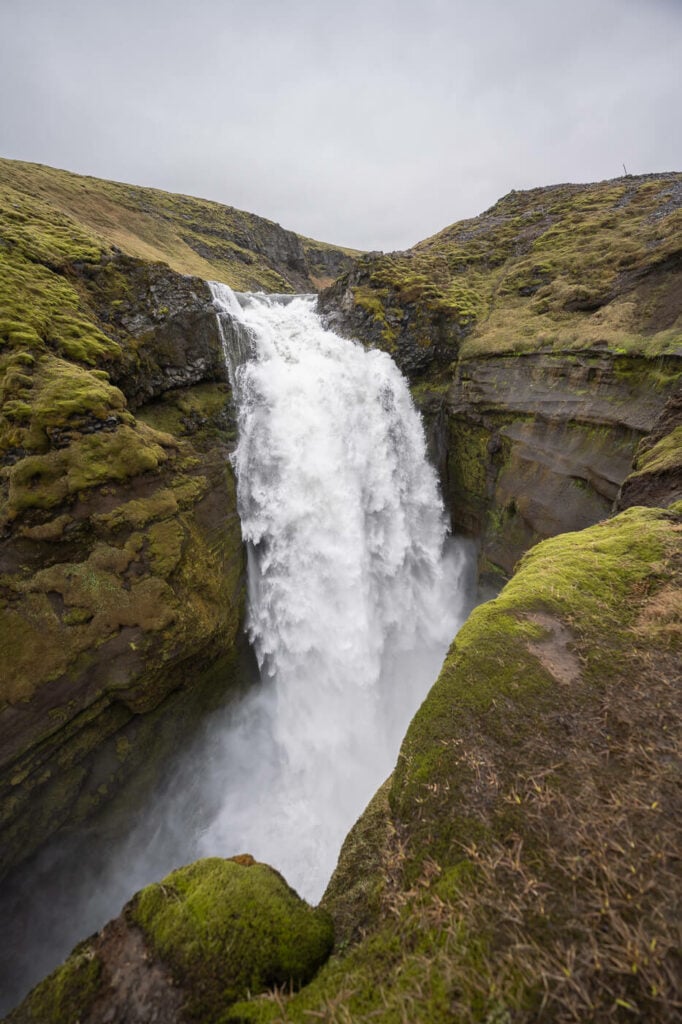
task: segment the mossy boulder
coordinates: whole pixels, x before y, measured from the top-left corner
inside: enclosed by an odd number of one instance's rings
[[[309,981],[328,957],[333,943],[333,927],[329,913],[306,905],[275,870],[244,855],[228,860],[209,858],[172,872],[166,879],[141,891],[125,907],[120,917],[74,950],[67,962],[41,983],[7,1019],[8,1024],[105,1024],[147,1024],[151,1021],[178,1024],[218,1022],[235,1001],[277,986],[292,991]]]
[[[229,1021],[306,1021],[317,1015],[338,1021],[507,1022],[614,1020],[675,1021],[681,994],[677,931],[681,893],[677,860],[681,839],[679,751],[682,711],[680,700],[682,637],[682,504],[667,510],[634,508],[600,525],[543,542],[530,551],[498,598],[477,608],[454,641],[439,678],[409,727],[394,774],[352,831],[323,902],[339,923],[340,946],[313,982],[289,998],[253,998],[233,1006]]]

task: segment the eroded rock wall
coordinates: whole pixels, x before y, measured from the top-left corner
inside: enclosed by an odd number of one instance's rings
[[[509,574],[524,551],[541,539],[594,524],[610,514],[621,484],[628,475],[638,443],[653,428],[669,395],[677,388],[682,368],[682,360],[672,356],[651,359],[615,355],[604,348],[579,352],[521,354],[460,361],[443,396],[445,438],[441,474],[454,528],[480,538],[482,554],[489,567]]]
[[[3,322],[0,500],[0,850],[0,872],[29,855],[62,824],[83,820],[140,766],[154,712],[175,689],[196,685],[204,668],[233,655],[244,605],[244,561],[233,474],[228,461],[235,434],[221,348],[209,290],[204,281],[176,274],[164,266],[104,252],[95,258],[70,260],[58,271],[32,266],[15,254],[14,266],[24,274],[26,306],[19,286],[12,292],[14,319]],[[63,296],[70,298],[58,322],[54,311]],[[44,282],[43,293],[30,302],[36,279]],[[50,307],[41,321],[41,301]]]

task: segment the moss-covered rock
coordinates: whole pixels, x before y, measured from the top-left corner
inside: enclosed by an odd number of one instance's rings
[[[622,509],[636,505],[665,506],[682,500],[682,388],[678,388],[677,392],[671,396],[649,435],[644,438],[637,449],[631,473],[624,481],[616,503],[616,509]]]
[[[230,860],[210,858],[179,869],[159,883],[142,890],[102,932],[76,948],[64,965],[43,981],[7,1019],[10,1024],[69,1024],[77,1019],[83,1024],[147,1024],[154,1019],[168,1024],[217,1023],[235,1001],[276,986],[292,991],[309,981],[328,957],[333,943],[332,920],[325,911],[309,908],[274,870],[245,854]]]
[[[667,510],[634,508],[599,526],[543,542],[526,555],[517,572],[496,600],[477,608],[454,642],[439,678],[410,726],[385,800],[378,795],[351,834],[325,900],[353,945],[339,949],[312,983],[292,998],[258,998],[235,1005],[227,1018],[236,1021],[304,1021],[319,1015],[329,1020],[446,1022],[631,1020],[674,1021],[680,997],[677,928],[681,890],[676,864],[680,840],[680,786],[678,750],[682,717],[680,702],[682,547],[682,505]],[[351,893],[343,899],[344,879]]]
[[[204,1021],[215,1018],[231,1003],[249,993],[254,994],[274,986],[299,987],[311,978],[329,955],[333,940],[331,916],[321,910],[312,911],[273,869],[242,856],[237,863],[214,858],[201,861],[172,873],[162,882],[141,892],[129,912],[133,921],[141,927],[156,954],[171,967],[174,978],[189,994],[186,1017]]]

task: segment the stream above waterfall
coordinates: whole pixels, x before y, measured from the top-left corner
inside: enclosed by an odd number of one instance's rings
[[[203,856],[248,853],[278,869],[299,893],[314,904],[322,897],[345,835],[394,764],[407,725],[437,675],[447,648],[475,601],[475,553],[472,544],[450,537],[434,469],[427,460],[423,427],[406,382],[389,356],[337,336],[322,326],[312,296],[236,295],[222,284],[212,286],[240,434],[232,459],[248,565],[247,634],[260,669],[257,680],[208,715],[195,735],[166,761],[162,782],[123,824],[120,800],[83,827],[55,839],[13,876],[0,904],[6,924],[0,983],[5,1009],[66,956],[73,944],[116,915],[133,892],[178,866]]]

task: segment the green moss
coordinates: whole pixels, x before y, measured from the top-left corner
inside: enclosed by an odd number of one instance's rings
[[[48,267],[25,258],[16,251],[0,250],[0,348],[29,348],[35,353],[50,347],[63,356],[92,365],[96,362],[118,360],[121,354],[120,346],[103,332],[83,303],[77,291],[65,278]]]
[[[324,911],[311,909],[290,889],[279,875],[266,865],[243,863],[210,858],[174,872],[161,882],[140,892],[129,911],[132,919],[141,927],[157,954],[171,967],[176,981],[192,993],[187,1009],[192,1019],[206,1020],[223,1011],[231,1002],[274,985],[298,986],[309,980],[329,955],[333,939],[331,920]]]
[[[488,450],[491,434],[488,429],[463,422],[451,420],[448,453],[449,489],[453,496],[453,502],[469,505],[475,510],[482,509],[487,502],[487,469],[490,461]]]
[[[51,451],[43,455],[28,456],[2,472],[9,479],[9,494],[6,515],[11,519],[30,509],[49,509],[58,505],[70,496],[110,481],[122,481],[140,474],[156,470],[169,457],[157,440],[165,440],[165,435],[158,435],[146,428],[121,425],[114,431],[79,436],[66,448]]]
[[[35,390],[32,400],[33,430],[65,425],[74,417],[92,417],[104,421],[111,413],[126,409],[126,398],[119,389],[111,386],[106,378],[96,372],[89,372],[75,364],[57,358],[46,358],[40,361],[39,372],[35,379]]]
[[[181,558],[185,532],[181,524],[176,520],[167,520],[152,525],[148,532],[150,560],[154,573],[164,577],[169,576],[177,566]]]
[[[7,1018],[8,1024],[18,1024],[20,1020],[39,1024],[71,1024],[83,1018],[96,998],[100,989],[101,961],[93,954],[87,942],[76,949],[67,962],[56,970],[37,987],[23,1005]]]
[[[122,527],[132,527],[138,530],[156,519],[164,519],[177,513],[179,508],[178,500],[173,490],[168,487],[160,487],[147,497],[133,499],[117,506],[109,512],[93,514],[92,520],[96,528],[104,531],[115,530]]]
[[[636,460],[634,476],[668,472],[682,466],[682,426],[677,426],[673,430],[640,456]]]
[[[227,385],[210,383],[169,391],[159,400],[137,410],[137,418],[157,429],[179,437],[191,437],[194,445],[202,449],[220,441],[232,445],[236,439],[236,426],[229,408]]]
[[[330,912],[334,920],[337,951],[357,939],[370,923],[374,923],[380,912],[381,894],[385,886],[385,875],[393,829],[390,819],[388,801],[389,779],[374,796],[364,813],[345,839],[333,877],[324,895],[321,905]],[[357,866],[361,860],[364,869],[358,873]]]

